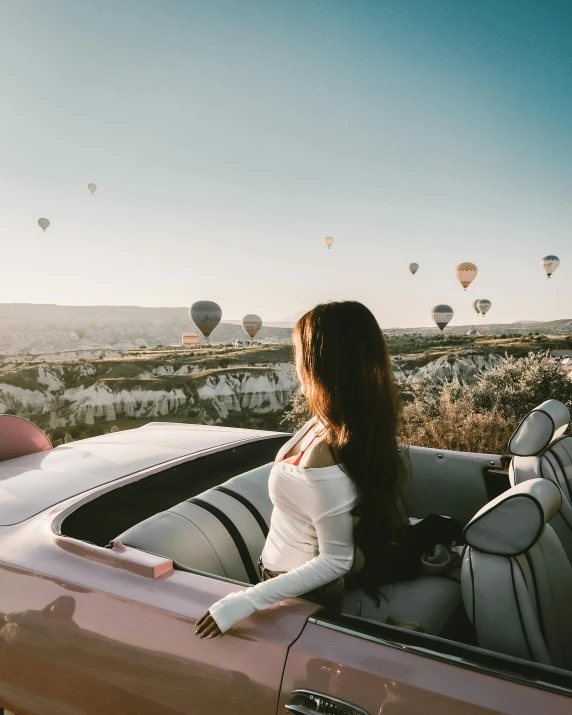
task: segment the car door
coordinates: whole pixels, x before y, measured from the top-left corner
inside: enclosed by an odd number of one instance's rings
[[[229,580],[173,570],[167,560],[147,554],[131,552],[112,566],[100,561],[118,556],[106,550],[93,548],[92,558],[85,558],[88,545],[66,540],[56,558],[59,573],[66,571],[70,577],[49,578],[32,572],[0,567],[2,615],[4,619],[0,632],[0,705],[20,715],[78,715],[85,713],[133,715],[179,715],[183,713],[209,713],[275,715],[282,676],[288,650],[318,607],[307,602],[290,600],[242,621],[230,632],[216,639],[201,639],[195,635],[196,621],[218,598],[244,587]]]
[[[572,689],[555,685],[550,691],[524,684],[527,676],[518,677],[516,668],[511,679],[493,676],[491,666],[471,667],[469,658],[458,654],[447,657],[446,648],[431,654],[432,644],[438,640],[389,627],[371,628],[369,635],[352,629],[351,619],[342,616],[329,620],[311,617],[303,633],[290,650],[283,680],[278,715],[322,713],[333,715],[468,715],[536,715],[540,713],[561,714],[572,712]],[[452,653],[456,647],[450,643]]]

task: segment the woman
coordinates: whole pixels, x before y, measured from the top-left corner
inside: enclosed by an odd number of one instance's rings
[[[259,561],[262,582],[243,591],[230,594],[213,605],[197,623],[197,633],[201,638],[219,635],[250,614],[287,598],[300,596],[324,605],[329,610],[341,612],[345,579],[351,574],[355,584],[370,587],[391,581],[388,553],[401,528],[399,493],[401,466],[397,442],[398,402],[391,364],[384,337],[372,313],[359,302],[344,301],[320,304],[300,318],[293,331],[295,361],[300,387],[314,416],[279,452],[269,477],[269,493],[274,507],[268,536]]]

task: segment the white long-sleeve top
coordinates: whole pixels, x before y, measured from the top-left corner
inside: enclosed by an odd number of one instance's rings
[[[351,478],[337,465],[320,468],[307,468],[280,461],[289,450],[315,423],[312,419],[280,449],[269,476],[269,495],[274,507],[268,535],[262,554],[263,565],[270,570],[287,572],[242,591],[230,594],[210,607],[209,611],[223,633],[256,610],[264,609],[286,598],[299,596],[326,584],[350,572],[354,557],[354,525],[356,520],[351,513],[357,501],[357,492]]]

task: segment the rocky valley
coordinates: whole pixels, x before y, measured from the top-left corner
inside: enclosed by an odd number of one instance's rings
[[[55,440],[77,438],[140,425],[150,421],[165,420],[275,429],[282,429],[280,422],[297,386],[290,344],[256,345],[239,348],[231,346],[201,346],[194,350],[179,348],[157,348],[126,351],[105,349],[6,354],[0,358],[0,414],[14,414],[35,422]],[[506,353],[544,347],[537,344],[521,346],[451,337],[452,343],[437,339],[389,336],[395,377],[400,382],[410,377],[425,377],[436,383],[456,379],[469,385],[481,374],[502,363]],[[551,340],[552,347],[564,348],[567,338],[563,343]]]

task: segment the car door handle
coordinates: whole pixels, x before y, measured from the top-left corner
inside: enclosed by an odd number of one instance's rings
[[[357,706],[350,703],[325,694],[303,689],[292,690],[292,699],[285,706],[286,710],[297,715],[314,715],[317,713],[327,715],[370,715],[367,711]]]

